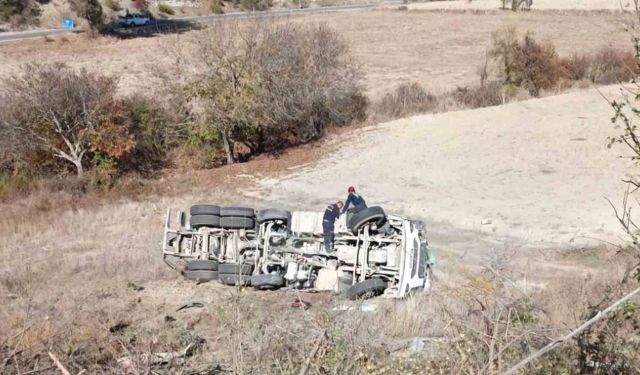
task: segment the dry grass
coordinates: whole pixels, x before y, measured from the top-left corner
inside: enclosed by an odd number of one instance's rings
[[[200,180],[196,190],[178,195],[147,196],[145,200],[93,205],[81,201],[72,209],[54,206],[48,210],[36,211],[34,197],[4,206],[14,210],[27,206],[31,208],[28,215],[4,215],[1,222],[0,273],[0,330],[7,339],[0,348],[0,363],[4,363],[3,373],[14,374],[52,365],[45,355],[51,350],[74,374],[85,368],[90,373],[120,373],[117,358],[133,358],[131,369],[142,372],[152,369],[171,372],[180,367],[199,374],[219,369],[245,373],[297,373],[319,339],[319,350],[308,366],[315,371],[359,374],[398,371],[421,373],[445,366],[461,369],[476,365],[483,357],[460,359],[458,351],[478,344],[471,334],[482,326],[482,320],[468,320],[469,312],[475,309],[479,289],[487,299],[497,294],[496,283],[476,265],[471,266],[443,253],[432,293],[418,295],[405,301],[378,300],[376,312],[332,311],[336,299],[326,294],[299,294],[294,291],[260,292],[223,287],[213,283],[198,285],[183,280],[162,263],[159,251],[163,213],[166,207],[188,207],[192,202],[207,201],[231,204],[269,205],[237,194],[239,177],[229,177],[214,188]],[[552,336],[578,321],[574,313],[594,300],[603,288],[618,277],[625,262],[603,248],[589,253],[552,253],[528,266],[540,271],[524,277],[529,284],[510,284],[500,293],[523,293],[535,303],[538,319],[531,328]],[[143,359],[151,353],[180,351],[191,343],[196,349],[186,363],[154,364]],[[429,337],[429,349],[424,360],[408,362],[402,359],[410,353],[405,348],[412,337]],[[517,256],[501,266],[503,274],[521,281],[524,258]],[[297,297],[313,303],[309,312],[290,308]],[[264,168],[264,159],[235,170],[234,174]],[[566,273],[559,281],[556,266],[571,264],[578,272]],[[196,301],[204,304],[205,308],[176,311],[182,305]],[[503,254],[484,259],[480,264],[494,264]],[[444,355],[453,360],[441,362]],[[554,266],[546,270],[541,264]]]
[[[367,93],[376,100],[402,82],[415,81],[437,94],[477,82],[477,65],[468,62],[480,60],[491,46],[491,33],[502,25],[515,25],[519,30],[531,30],[539,40],[552,40],[561,56],[567,56],[575,52],[585,53],[594,52],[604,45],[610,44],[622,48],[630,47],[630,42],[620,24],[620,15],[607,13],[555,14],[497,12],[488,14],[445,12],[403,12],[395,10],[358,11],[355,18],[353,12],[324,15],[310,15],[292,18],[301,22],[324,22],[340,31],[346,38],[356,59],[367,73],[365,82]],[[0,44],[0,76],[16,71],[19,65],[33,60],[70,61],[69,56],[75,56],[71,65],[93,69],[99,65],[102,73],[121,75],[120,90],[125,94],[139,90],[148,90],[157,86],[150,67],[168,63],[160,44],[169,36],[121,40],[106,37],[90,41],[81,36],[68,36],[68,42],[49,43],[39,40]]]

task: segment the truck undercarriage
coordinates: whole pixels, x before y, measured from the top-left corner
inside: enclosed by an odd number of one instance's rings
[[[186,278],[199,281],[217,280],[226,285],[250,285],[258,289],[290,288],[342,292],[352,299],[363,298],[379,295],[402,298],[415,290],[429,289],[431,271],[434,261],[426,239],[426,228],[422,222],[387,214],[379,207],[371,207],[340,217],[335,226],[334,252],[327,252],[323,244],[322,213],[303,211],[292,212],[275,209],[256,211],[242,207],[221,207],[213,205],[193,205],[187,225],[185,212],[179,212],[174,219],[169,208],[166,218],[162,251],[165,262],[174,269],[180,269]],[[172,218],[179,224],[172,228]],[[175,259],[182,259],[180,266]]]

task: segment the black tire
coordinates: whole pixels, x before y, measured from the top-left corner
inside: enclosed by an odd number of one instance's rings
[[[349,221],[349,227],[355,235],[357,234],[362,227],[364,225],[371,222],[375,223],[377,227],[383,226],[386,221],[386,215],[383,209],[378,206],[374,206],[362,210],[354,214]]]
[[[220,227],[227,229],[255,229],[255,222],[252,218],[244,217],[222,217],[220,220]]]
[[[251,277],[248,275],[221,274],[219,273],[218,278],[219,282],[226,285],[230,285],[245,286],[250,285]]]
[[[219,275],[217,271],[207,270],[188,270],[184,272],[185,279],[192,280],[200,282],[205,282],[218,279]]]
[[[255,210],[251,208],[241,207],[222,207],[220,210],[220,217],[232,217],[255,218]]]
[[[219,216],[213,215],[196,215],[190,217],[190,224],[192,228],[207,227],[217,228],[221,226],[221,220]]]
[[[187,262],[186,266],[186,270],[202,270],[217,271],[218,269],[218,262],[214,260],[191,260]]]
[[[193,215],[211,215],[220,216],[220,207],[216,205],[203,204],[201,205],[195,205],[191,206],[190,210],[190,214]]]
[[[278,274],[262,274],[256,275],[251,276],[251,286],[257,289],[266,290],[276,289],[281,287],[285,285],[285,281],[282,275]]]
[[[373,297],[382,294],[388,286],[387,282],[382,279],[378,278],[371,278],[355,284],[350,287],[347,291],[347,296],[350,300],[365,299]]]
[[[347,292],[352,285],[353,280],[351,276],[347,277],[339,277],[338,280],[338,289],[339,293],[343,294],[347,293]]]
[[[226,263],[222,263],[218,265],[218,270],[220,274],[243,275],[251,275],[253,270],[253,266],[249,264],[245,264],[239,265],[241,264]]]
[[[292,216],[291,212],[285,210],[271,209],[266,209],[264,210],[258,211],[257,215],[256,215],[258,223],[262,223],[268,221],[281,220],[288,224],[291,222],[291,218]]]

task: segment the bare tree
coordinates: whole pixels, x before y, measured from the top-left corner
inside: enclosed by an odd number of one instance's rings
[[[8,78],[0,88],[0,102],[4,102],[4,107],[0,114],[0,136],[9,138],[23,152],[42,151],[52,156],[72,163],[78,175],[82,175],[84,158],[91,146],[91,138],[104,126],[115,131],[111,136],[112,141],[124,141],[123,147],[129,149],[132,145],[125,132],[115,124],[111,111],[115,103],[114,94],[116,87],[116,79],[89,73],[85,70],[75,71],[63,64],[55,64],[28,64],[23,67],[21,74]]]

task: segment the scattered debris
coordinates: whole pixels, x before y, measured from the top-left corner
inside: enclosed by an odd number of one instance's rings
[[[364,312],[372,312],[376,311],[378,307],[377,303],[373,301],[366,300],[361,303],[345,302],[337,306],[332,309],[334,311],[349,311],[360,310]]]
[[[136,372],[131,372],[135,370],[134,364],[144,363],[149,366],[170,363],[181,363],[186,358],[190,357],[198,346],[198,343],[190,343],[185,349],[180,352],[143,353],[128,357],[122,357],[117,360],[118,364],[125,370],[125,373],[138,373]]]
[[[436,352],[444,341],[444,338],[440,337],[425,337],[418,336],[395,341],[389,344],[389,351],[395,356],[410,356],[414,354],[428,352]]]
[[[185,309],[194,308],[203,308],[204,306],[204,304],[199,302],[192,302],[194,303],[187,304],[182,306],[175,311],[177,312]]]
[[[486,218],[482,220],[481,221],[481,225],[488,225],[492,224],[492,219],[490,218]]]
[[[109,328],[110,333],[116,333],[130,326],[130,324],[122,321],[119,321],[119,322]]]
[[[132,282],[128,282],[127,285],[128,287],[137,292],[144,290],[144,287],[138,285]]]
[[[292,308],[299,308],[304,310],[308,310],[311,306],[312,305],[308,302],[304,301],[300,299],[296,299],[291,305]]]
[[[165,363],[172,363],[181,362],[184,357],[184,353],[174,352],[167,352],[165,353],[157,353],[141,354],[130,357],[124,357],[117,360],[118,364],[128,373],[134,369],[134,364],[141,363],[148,365],[157,365]]]

